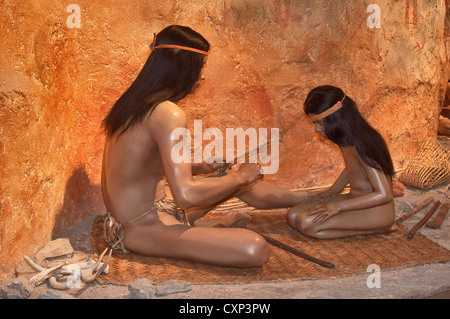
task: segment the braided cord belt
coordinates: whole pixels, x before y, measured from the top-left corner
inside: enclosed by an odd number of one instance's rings
[[[124,235],[122,224],[117,221],[108,211],[104,217],[104,238],[107,243],[114,249],[119,249],[126,253],[130,252],[124,247],[123,241]],[[167,198],[155,202],[153,207],[126,223],[124,224],[130,224],[138,220],[144,216],[154,211],[159,211],[167,213],[175,217],[177,220],[186,225],[190,225],[186,215],[185,211],[178,206],[173,199]]]

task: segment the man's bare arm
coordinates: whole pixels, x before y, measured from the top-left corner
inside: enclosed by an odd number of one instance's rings
[[[240,188],[253,182],[262,177],[259,165],[255,164],[242,164],[238,170],[229,171],[229,174],[219,178],[207,178],[194,180],[192,176],[192,167],[191,163],[178,163],[174,162],[171,156],[173,147],[180,141],[172,138],[172,132],[177,128],[186,128],[186,120],[184,112],[177,106],[170,102],[163,102],[155,109],[147,123],[153,138],[158,147],[165,175],[169,184],[175,200],[182,209],[187,209],[193,207],[207,206],[212,205],[224,199],[237,192]]]
[[[226,170],[228,166],[228,164],[224,162],[222,163],[218,163],[212,162],[214,163],[201,162],[203,163],[192,163],[192,174],[195,175],[203,174],[207,174],[215,172],[219,170]]]

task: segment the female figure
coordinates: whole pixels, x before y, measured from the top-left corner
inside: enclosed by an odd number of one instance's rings
[[[269,244],[258,234],[245,228],[227,228],[193,227],[198,219],[216,205],[233,196],[237,197],[254,206],[262,208],[295,206],[304,198],[304,194],[284,190],[263,182],[254,183],[262,177],[259,164],[245,163],[219,177],[194,179],[193,174],[225,170],[226,164],[192,164],[172,160],[172,148],[182,139],[174,138],[172,133],[175,129],[187,127],[185,112],[175,104],[189,94],[193,93],[201,81],[201,72],[208,54],[209,44],[200,34],[187,27],[174,25],[166,28],[157,35],[151,45],[152,52],[137,78],[111,109],[103,123],[107,135],[104,150],[102,170],[102,194],[108,213],[106,223],[106,237],[111,246],[126,249],[143,255],[184,259],[218,265],[240,267],[260,266],[269,259]],[[164,198],[164,177],[168,183],[174,199]],[[231,215],[225,226],[238,222]]]
[[[321,86],[312,90],[305,99],[304,110],[314,122],[316,132],[338,145],[342,153],[346,167],[331,187],[322,191],[310,192],[307,202],[291,208],[287,214],[287,224],[307,236],[326,239],[363,234],[371,234],[392,231],[395,215],[392,180],[394,170],[391,158],[385,142],[381,135],[364,120],[357,109],[355,102],[340,89],[332,86]],[[351,191],[347,194],[340,194],[349,183]]]

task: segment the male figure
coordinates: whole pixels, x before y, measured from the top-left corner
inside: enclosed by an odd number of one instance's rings
[[[121,243],[126,249],[144,255],[184,259],[218,265],[240,267],[250,267],[263,265],[269,259],[269,248],[267,242],[259,234],[244,228],[226,228],[194,227],[195,221],[216,205],[234,195],[251,205],[261,208],[286,207],[299,204],[305,195],[299,192],[291,192],[257,180],[262,177],[259,165],[246,163],[235,169],[228,171],[223,177],[194,179],[192,175],[195,171],[204,173],[225,168],[225,164],[207,164],[175,163],[171,157],[171,150],[178,141],[172,138],[173,129],[186,127],[185,113],[176,105],[177,101],[194,92],[201,78],[201,73],[209,48],[209,43],[198,33],[187,27],[171,26],[159,32],[151,46],[153,51],[136,80],[116,103],[103,122],[107,136],[104,150],[102,174],[102,189],[104,201],[112,220],[124,235]],[[168,183],[176,205],[161,200],[163,184],[159,182],[165,177]]]

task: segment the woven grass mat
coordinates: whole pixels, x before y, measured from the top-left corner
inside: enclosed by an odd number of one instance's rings
[[[98,277],[99,282],[123,284],[127,284],[138,278],[148,277],[152,283],[157,284],[167,280],[183,280],[195,284],[221,284],[275,282],[282,282],[307,279],[319,279],[334,278],[366,273],[369,265],[376,264],[383,270],[390,270],[410,266],[440,262],[450,260],[450,251],[418,233],[410,240],[406,239],[408,229],[401,227],[398,231],[388,234],[358,236],[331,240],[321,240],[308,238],[289,228],[285,222],[284,212],[259,212],[251,214],[252,220],[248,228],[264,234],[298,249],[317,258],[330,262],[335,265],[335,269],[328,269],[289,253],[277,247],[271,245],[271,255],[269,261],[261,267],[247,268],[237,268],[214,266],[193,262],[163,258],[147,257],[115,250],[109,265],[109,273]],[[92,238],[92,246],[97,255],[107,247],[103,237],[103,225],[102,216],[98,216],[94,223]]]

